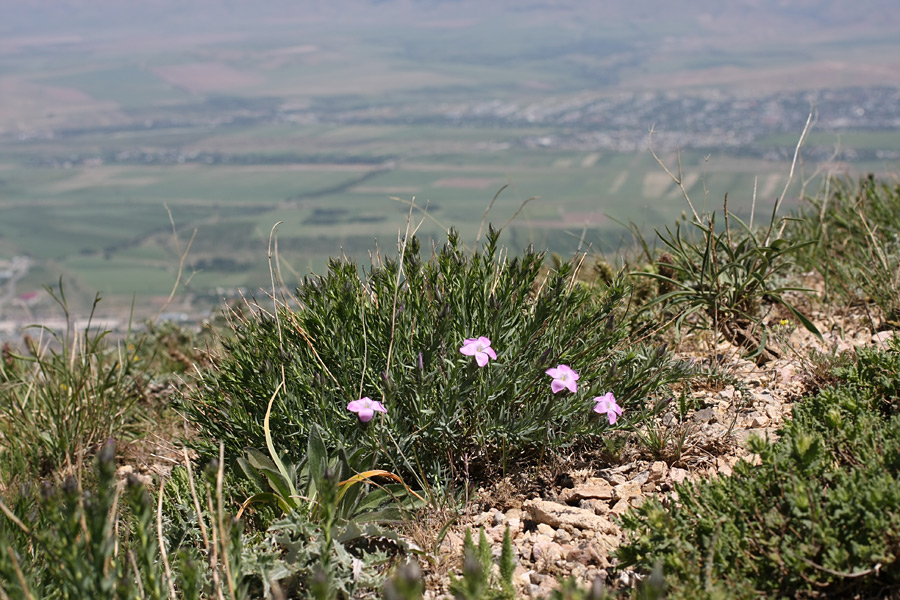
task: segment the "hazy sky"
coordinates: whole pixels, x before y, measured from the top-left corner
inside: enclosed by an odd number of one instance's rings
[[[715,0],[642,0],[635,2],[583,0],[532,1],[512,0],[376,0],[143,0],[0,0],[0,28],[6,35],[65,31],[113,35],[136,29],[177,32],[191,31],[226,30],[314,21],[321,23],[375,25],[385,21],[414,24],[429,18],[494,19],[531,12],[545,18],[579,16],[583,18],[640,24],[670,20],[674,22],[687,18],[705,20],[712,32],[717,25],[726,29],[742,23],[748,35],[770,31],[784,34],[815,29],[866,27],[892,28],[900,21],[900,5],[894,0]]]

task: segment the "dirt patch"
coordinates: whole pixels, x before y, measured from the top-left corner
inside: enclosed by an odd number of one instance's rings
[[[389,194],[393,195],[404,194],[415,194],[419,192],[421,188],[414,186],[360,186],[352,190],[353,192],[358,193],[381,194]]]
[[[461,18],[459,19],[448,19],[428,21],[423,21],[418,23],[418,28],[429,29],[453,29],[466,28],[478,24],[478,19],[469,19]]]
[[[281,56],[302,54],[306,54],[320,51],[319,46],[312,44],[304,44],[306,45],[301,45],[285,47],[280,48],[267,52],[265,56]]]
[[[571,225],[582,225],[587,224],[591,226],[604,222],[607,218],[602,212],[592,211],[590,212],[565,212],[563,215],[564,222]]]
[[[44,35],[22,36],[11,37],[4,40],[0,41],[0,53],[10,53],[19,52],[23,50],[38,47],[68,45],[80,44],[85,40],[79,35],[58,34],[60,35]]]
[[[627,171],[622,171],[616,178],[609,190],[609,195],[615,195],[620,191],[627,179],[629,174]]]
[[[586,227],[591,228],[606,222],[607,218],[602,212],[572,212],[560,213],[560,220],[551,220],[547,219],[535,220],[523,220],[515,222],[520,226],[547,229],[580,229]]]
[[[47,186],[47,190],[58,193],[97,187],[111,187],[116,186],[139,187],[148,185],[158,182],[158,177],[115,177],[122,171],[114,168],[88,168],[77,170],[73,176],[65,180]]]
[[[263,78],[253,73],[239,71],[225,64],[216,62],[201,62],[152,68],[150,72],[169,84],[194,94],[204,93],[235,89],[261,83]]]
[[[661,172],[649,172],[645,174],[642,189],[642,194],[644,198],[657,199],[661,198],[666,195],[667,190],[673,185],[672,179],[667,173]]]
[[[754,69],[732,66],[715,67],[695,70],[637,76],[626,82],[625,86],[643,89],[679,89],[701,86],[728,86],[732,89],[751,90],[761,93],[798,89],[814,88],[823,81],[828,81],[832,87],[842,87],[879,85],[887,81],[896,81],[900,75],[900,68],[895,64],[862,64],[846,61],[822,61],[817,63],[760,69]]]
[[[118,118],[117,105],[111,102],[95,100],[79,90],[67,87],[40,84],[17,77],[5,77],[0,80],[0,97],[3,101],[0,105],[0,133],[5,129],[18,130],[45,126],[49,123],[55,124],[66,118],[77,118],[79,123],[92,122],[96,119],[104,119],[108,123]]]
[[[465,189],[485,189],[499,184],[498,180],[493,178],[484,178],[472,177],[468,178],[462,177],[452,177],[448,178],[443,178],[437,181],[432,185],[435,187]]]

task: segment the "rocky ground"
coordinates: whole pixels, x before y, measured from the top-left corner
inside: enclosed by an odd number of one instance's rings
[[[512,477],[499,482],[496,488],[480,490],[472,505],[478,507],[460,520],[442,541],[437,565],[428,570],[428,598],[448,598],[449,574],[458,569],[466,527],[484,529],[498,556],[505,529],[510,528],[517,562],[515,582],[518,597],[544,597],[556,587],[560,577],[573,576],[588,586],[598,578],[607,586],[620,587],[633,585],[635,575],[626,571],[614,574],[612,553],[624,539],[618,517],[651,496],[677,502],[673,485],[687,481],[730,476],[737,461],[759,459],[746,450],[746,440],[754,434],[773,439],[785,420],[790,418],[792,406],[818,383],[817,360],[809,355],[813,349],[832,356],[859,346],[884,345],[893,332],[872,333],[867,315],[813,313],[813,320],[824,336],[822,340],[786,321],[775,328],[783,357],[761,366],[740,358],[737,349],[721,345],[717,351],[725,357],[726,371],[734,375],[736,384],[717,389],[692,389],[690,410],[681,415],[673,401],[652,427],[670,437],[654,461],[647,444],[635,444],[626,463],[610,468],[557,466],[544,487],[528,484],[519,489]],[[703,359],[697,352],[684,352],[685,357]]]

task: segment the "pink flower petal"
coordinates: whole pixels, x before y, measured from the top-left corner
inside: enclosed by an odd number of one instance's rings
[[[551,383],[551,389],[554,394],[559,392],[568,387],[558,379],[554,379]]]
[[[386,409],[381,402],[372,400],[368,397],[365,397],[358,400],[352,401],[347,405],[347,410],[358,414],[360,421],[367,422],[373,418],[375,411],[386,413]]]
[[[468,356],[474,356],[479,367],[485,367],[489,361],[489,358],[497,359],[495,351],[490,346],[491,340],[486,337],[482,336],[477,338],[467,338],[464,345],[460,349],[461,353]]]
[[[622,409],[617,403],[615,397],[612,392],[608,392],[604,396],[594,397],[595,404],[594,411],[600,414],[606,414],[611,425],[616,423],[618,416],[622,414]]]
[[[371,398],[365,397],[358,400],[351,401],[347,406],[347,410],[357,413],[364,408],[367,402],[371,402]]]

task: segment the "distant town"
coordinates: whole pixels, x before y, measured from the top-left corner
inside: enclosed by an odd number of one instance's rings
[[[65,332],[68,327],[79,331],[88,328],[118,335],[143,328],[145,319],[132,319],[129,310],[111,310],[101,305],[101,311],[90,317],[87,311],[78,311],[78,315],[67,321],[61,307],[46,289],[21,292],[16,284],[27,275],[34,262],[28,256],[16,256],[9,260],[0,259],[0,344],[19,345],[24,335],[29,334],[33,337],[42,337],[39,331],[28,332],[28,328],[34,326],[56,332]],[[165,307],[148,320],[157,323],[172,323],[185,327],[197,327],[212,316],[215,311],[209,307],[221,307],[225,301],[239,298],[247,295],[247,290],[242,288],[232,289],[218,288],[213,297],[199,299],[194,294],[180,295],[176,304],[164,305],[165,299],[156,299],[158,305]],[[48,343],[50,336],[43,336]],[[53,290],[53,294],[58,294],[58,290]]]
[[[719,90],[684,92],[637,92],[610,94],[585,92],[529,104],[497,99],[439,104],[396,103],[339,109],[328,107],[294,109],[262,100],[245,99],[209,107],[214,110],[166,117],[154,112],[127,124],[98,128],[23,131],[14,136],[20,141],[73,137],[85,133],[113,133],[138,130],[195,127],[213,128],[277,123],[293,126],[327,123],[348,124],[463,126],[554,129],[554,133],[525,134],[515,142],[503,142],[504,147],[543,148],[558,150],[632,152],[646,150],[648,123],[656,130],[654,142],[659,150],[688,149],[725,150],[742,155],[778,160],[784,158],[786,147],[758,143],[764,135],[800,132],[811,109],[817,114],[816,132],[847,131],[900,132],[900,88],[885,86],[818,90],[814,92],[782,92],[760,95],[732,94]],[[70,167],[109,164],[244,164],[337,163],[383,165],[405,157],[364,155],[232,154],[209,152],[186,152],[178,148],[151,149],[135,147],[87,155],[44,156],[33,161],[32,166]],[[845,149],[844,160],[900,160],[900,149],[886,148]],[[835,147],[807,147],[807,156],[812,159],[828,158]]]

